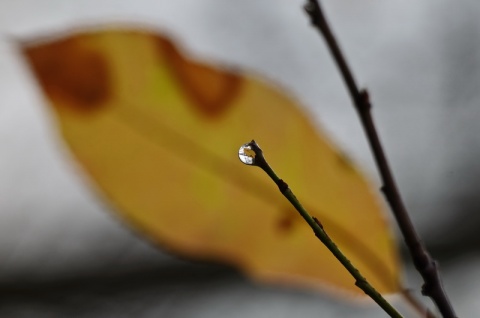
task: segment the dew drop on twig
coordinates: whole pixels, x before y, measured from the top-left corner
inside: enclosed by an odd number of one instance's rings
[[[240,161],[245,164],[248,165],[255,165],[255,160],[256,154],[252,147],[251,143],[248,143],[241,146],[238,153]]]

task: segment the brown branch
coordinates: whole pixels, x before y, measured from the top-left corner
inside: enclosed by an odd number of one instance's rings
[[[429,254],[416,231],[404,205],[378,136],[370,110],[371,105],[367,91],[365,89],[359,90],[351,71],[326,20],[318,0],[308,0],[305,10],[310,17],[312,23],[323,36],[344,80],[359,116],[370,145],[372,151],[383,183],[382,190],[389,204],[399,226],[416,268],[423,278],[422,294],[431,298],[434,302],[444,318],[452,318],[456,317],[455,313],[452,307],[443,287],[437,263]]]

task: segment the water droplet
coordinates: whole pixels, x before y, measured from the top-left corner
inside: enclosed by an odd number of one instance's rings
[[[255,165],[255,160],[256,154],[252,147],[251,143],[248,143],[241,146],[238,153],[240,161],[247,165]]]

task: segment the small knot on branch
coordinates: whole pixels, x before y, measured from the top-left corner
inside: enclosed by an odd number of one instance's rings
[[[421,274],[425,277],[425,282],[422,286],[421,293],[426,296],[431,296],[434,291],[438,288],[437,284],[440,284],[439,278],[438,267],[438,263],[434,260],[429,257],[429,260],[421,270]]]
[[[325,20],[323,14],[323,13],[317,0],[309,0],[304,6],[304,8],[305,12],[309,15],[311,24],[321,28],[325,25]]]
[[[361,109],[359,110],[367,112],[370,111],[371,107],[370,97],[368,91],[365,89],[361,89],[363,90],[360,90],[358,98],[359,98],[358,105],[359,105]]]
[[[316,217],[312,217],[312,218],[315,222],[316,223],[320,226],[320,229],[321,227],[323,230],[323,225],[322,224]]]
[[[279,179],[277,183],[277,187],[278,186],[281,193],[284,194],[289,188],[288,184],[281,179]]]
[[[392,204],[392,193],[390,188],[385,185],[382,185],[380,188],[380,190],[383,194],[386,200],[391,204]]]
[[[370,295],[372,294],[368,287],[366,287],[368,284],[365,278],[362,277],[362,278],[356,280],[355,283],[356,286],[363,290],[366,295]]]

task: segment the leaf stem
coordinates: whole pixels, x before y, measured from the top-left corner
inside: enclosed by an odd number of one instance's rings
[[[391,317],[398,318],[402,317],[373,286],[369,284],[367,280],[342,252],[340,250],[327,234],[319,220],[308,213],[293,193],[286,182],[279,178],[267,162],[263,155],[263,151],[253,139],[251,142],[245,145],[254,152],[253,161],[251,164],[262,168],[275,183],[281,192],[295,208],[309,225],[312,229],[317,237],[341,263],[355,279],[355,285],[364,291],[369,296]]]
[[[429,254],[415,229],[403,202],[387,160],[382,146],[370,111],[371,105],[366,89],[359,90],[345,58],[328,24],[318,0],[308,0],[305,10],[310,17],[313,25],[323,36],[345,82],[366,134],[383,182],[382,190],[396,219],[417,270],[422,275],[424,282],[422,289],[422,294],[431,297],[444,318],[456,318],[454,310],[443,287],[437,263]]]

